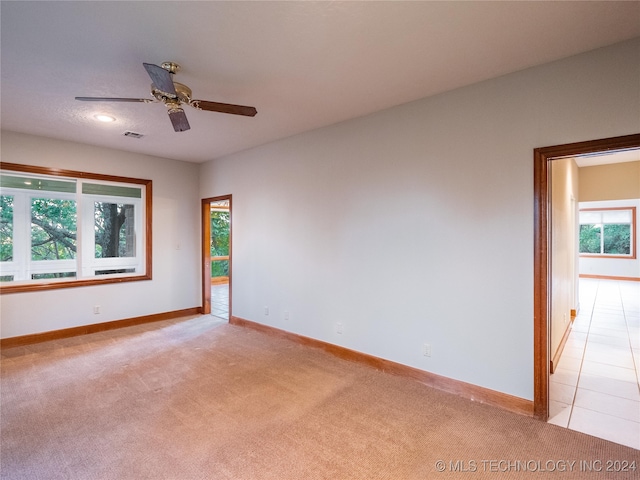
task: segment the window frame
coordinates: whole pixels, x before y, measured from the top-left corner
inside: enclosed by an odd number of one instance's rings
[[[100,174],[37,166],[0,162],[0,169],[4,171],[19,172],[35,175],[41,175],[57,177],[63,177],[82,180],[92,180],[140,185],[144,191],[144,201],[142,205],[144,212],[143,228],[145,237],[144,246],[144,257],[141,261],[144,265],[144,274],[127,274],[99,275],[95,277],[67,280],[56,279],[55,281],[40,280],[13,285],[0,283],[0,295],[14,293],[41,291],[64,288],[68,288],[128,282],[152,280],[152,180]]]
[[[591,253],[586,253],[578,252],[581,258],[591,258],[614,259],[628,259],[633,260],[637,259],[637,250],[636,246],[637,242],[636,231],[636,206],[627,206],[625,207],[608,207],[580,208],[578,212],[594,212],[617,211],[631,211],[631,223],[630,254],[626,255],[621,254]],[[580,226],[583,225],[578,218],[578,232]],[[601,235],[604,235],[604,227],[601,232]]]

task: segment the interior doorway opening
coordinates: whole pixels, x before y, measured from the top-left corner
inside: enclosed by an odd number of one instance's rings
[[[534,149],[534,416],[540,420],[547,421],[549,416],[549,381],[551,357],[550,346],[552,295],[551,269],[552,251],[551,184],[550,180],[551,163],[566,157],[584,155],[599,152],[606,152],[640,148],[640,134],[618,137]]]
[[[203,236],[202,240],[203,272],[202,278],[203,288],[203,313],[215,316],[228,322],[231,310],[231,206],[231,195],[216,197],[202,200],[202,228]]]

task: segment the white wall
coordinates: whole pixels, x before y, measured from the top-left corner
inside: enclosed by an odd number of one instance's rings
[[[153,180],[153,280],[25,293],[4,294],[0,298],[1,312],[0,335],[4,338],[190,308],[200,306],[200,204],[197,192],[199,165],[160,158],[3,131],[1,149],[3,161],[8,162],[147,179]],[[101,314],[93,315],[93,305],[101,305]]]
[[[640,199],[603,201],[580,202],[580,209],[627,207],[636,207],[636,232],[635,245],[636,259],[608,258],[590,258],[585,256],[581,256],[579,262],[579,270],[580,274],[640,279],[640,226],[638,225],[640,210]]]
[[[640,41],[636,40],[485,82],[300,135],[204,164],[201,170],[201,197],[233,194],[233,315],[343,346],[428,371],[528,399],[533,399],[533,148],[640,132]],[[421,355],[424,342],[432,344],[432,357]],[[344,334],[336,334],[335,323],[343,323]],[[284,311],[290,311],[290,320],[284,321]]]

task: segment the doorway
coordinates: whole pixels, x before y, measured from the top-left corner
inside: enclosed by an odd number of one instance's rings
[[[224,321],[229,321],[231,309],[231,246],[232,242],[231,225],[232,199],[231,195],[202,199],[202,295],[203,301],[202,310],[204,314],[210,314]]]
[[[550,337],[550,310],[552,305],[551,286],[551,218],[550,165],[552,161],[568,157],[592,153],[640,148],[640,133],[618,137],[534,149],[534,417],[547,422],[549,414]]]

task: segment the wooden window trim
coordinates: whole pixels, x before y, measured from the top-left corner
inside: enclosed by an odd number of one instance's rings
[[[38,291],[119,283],[148,280],[152,280],[152,181],[150,180],[85,172],[37,166],[24,165],[4,162],[0,162],[0,169],[8,171],[22,172],[39,175],[55,176],[125,183],[142,185],[145,189],[145,274],[126,277],[75,280],[13,285],[0,285],[0,295],[6,294]]]

